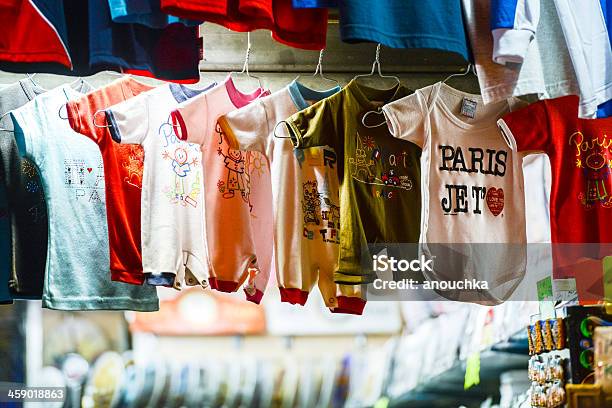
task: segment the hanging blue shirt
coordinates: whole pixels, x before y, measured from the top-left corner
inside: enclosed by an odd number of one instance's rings
[[[341,36],[343,41],[351,43],[368,41],[378,43],[394,48],[408,48],[435,49],[457,53],[467,60],[469,56],[466,34],[464,27],[461,2],[456,0],[421,1],[403,0],[381,0],[374,2],[370,0],[353,0],[340,2],[339,7]]]
[[[92,69],[98,70],[122,68],[125,72],[156,77],[160,79],[171,80],[179,80],[195,82],[199,81],[199,27],[187,27],[181,24],[172,24],[162,29],[155,29],[139,24],[126,24],[112,22],[108,0],[91,0],[87,2],[89,9],[88,15],[89,21],[89,64]]]
[[[131,23],[144,25],[153,28],[162,28],[174,23],[180,23],[189,26],[197,26],[201,24],[201,21],[197,21],[185,19],[163,13],[160,8],[160,0],[108,0],[112,19],[115,23]]]

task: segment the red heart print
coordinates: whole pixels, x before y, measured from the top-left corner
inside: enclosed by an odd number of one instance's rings
[[[87,169],[90,174],[92,172],[92,168],[90,167],[87,168]]]
[[[486,202],[489,209],[494,216],[498,216],[503,210],[504,206],[504,193],[502,188],[498,188],[492,187],[487,190],[486,197]]]

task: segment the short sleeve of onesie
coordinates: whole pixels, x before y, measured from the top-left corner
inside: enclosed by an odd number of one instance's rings
[[[417,91],[416,93],[399,100],[386,105],[382,109],[385,115],[386,120],[391,133],[394,137],[412,142],[422,148],[423,147],[425,130],[427,108],[422,101],[421,93]]]
[[[144,99],[137,98],[132,99],[122,102],[105,111],[106,115],[106,119],[110,127],[109,128],[113,140],[118,143],[133,144],[142,144],[147,137],[149,120],[148,119],[148,106]]]
[[[73,101],[69,101],[66,105],[68,120],[72,129],[79,133],[88,137],[98,143],[98,134],[95,130],[93,122],[97,119],[103,127],[104,123],[104,114],[100,113],[94,117],[95,112],[92,112],[88,103],[79,103],[78,99]],[[92,118],[88,122],[85,118]]]
[[[548,151],[550,140],[550,136],[547,105],[547,101],[539,101],[527,107],[505,115],[498,123],[507,142],[512,149],[520,151]]]
[[[290,134],[295,147],[298,148],[307,148],[327,145],[336,149],[338,145],[337,133],[334,129],[336,123],[334,115],[334,109],[330,100],[323,100],[292,116],[286,122],[291,130]]]
[[[208,118],[208,103],[206,95],[204,94],[182,103],[179,108],[171,113],[172,122],[176,133],[179,139],[190,143],[203,144],[205,140],[208,129],[208,121],[200,118]]]
[[[218,121],[228,139],[234,145],[233,147],[242,150],[247,150],[265,152],[267,138],[270,133],[269,122],[261,119],[266,118],[266,110],[264,104],[258,100],[238,110],[234,111],[220,117]]]

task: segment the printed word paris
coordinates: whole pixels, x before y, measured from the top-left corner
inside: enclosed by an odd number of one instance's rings
[[[440,152],[441,163],[439,170],[444,171],[473,173],[477,172],[482,174],[503,177],[506,171],[506,163],[508,155],[507,151],[491,149],[484,149],[476,147],[469,147],[466,152],[459,146],[455,147],[446,145],[439,145],[438,148]]]

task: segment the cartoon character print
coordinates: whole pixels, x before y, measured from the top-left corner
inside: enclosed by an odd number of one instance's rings
[[[238,196],[253,209],[250,200],[250,176],[248,170],[248,163],[246,163],[247,153],[239,150],[231,149],[225,140],[225,136],[219,124],[216,127],[216,132],[218,136],[218,142],[217,153],[221,158],[222,156],[226,171],[226,175],[225,180],[218,180],[217,186],[223,198],[230,199]]]
[[[397,173],[398,169],[406,168],[410,165],[407,160],[408,153],[404,151],[393,153],[384,152],[376,143],[373,138],[369,136],[363,137],[357,132],[356,140],[357,144],[354,157],[349,158],[348,162],[350,167],[353,179],[360,182],[378,186],[395,188],[405,190],[411,190],[414,184],[408,175],[402,175]],[[376,172],[376,164],[381,163],[386,170],[381,171],[379,175]]]
[[[327,226],[330,228],[340,229],[340,206],[334,205],[332,201],[328,198],[324,196],[324,201],[327,209],[322,211],[323,220],[327,221]]]
[[[303,184],[303,192],[302,207],[304,223],[307,224],[312,224],[321,225],[321,220],[320,216],[321,210],[321,195],[318,190],[318,182],[316,181],[309,181]]]
[[[330,190],[325,179],[321,188],[317,180],[313,180],[303,183],[302,211],[303,215],[303,237],[309,240],[322,240],[323,242],[335,244],[339,244],[339,237],[338,233],[340,224],[340,207],[334,204],[329,195]]]
[[[201,192],[201,181],[202,175],[200,159],[201,152],[199,146],[179,140],[174,131],[174,127],[171,122],[171,118],[169,117],[159,128],[159,135],[165,142],[162,158],[169,163],[173,181],[171,185],[164,188],[164,192],[172,204],[179,204],[184,207],[189,206],[196,208],[199,202],[198,200]]]
[[[576,149],[575,155],[576,159],[575,164],[577,168],[582,170],[584,178],[584,191],[580,192],[578,196],[579,200],[586,209],[591,209],[598,205],[603,208],[612,208],[612,197],[610,194],[610,189],[612,162],[612,140],[605,135],[602,137],[593,137],[589,140],[582,132],[574,132],[569,139],[569,143],[574,145]]]

